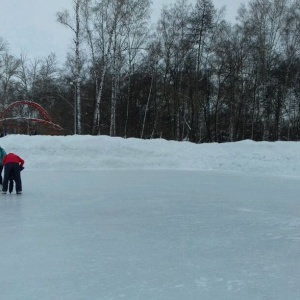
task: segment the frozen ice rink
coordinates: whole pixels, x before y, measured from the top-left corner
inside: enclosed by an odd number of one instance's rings
[[[31,170],[27,168],[23,171],[23,195],[0,195],[0,300],[74,300],[78,299],[93,300],[117,299],[138,300],[209,300],[300,299],[300,200],[300,179],[224,172],[168,170],[95,170],[69,171]]]

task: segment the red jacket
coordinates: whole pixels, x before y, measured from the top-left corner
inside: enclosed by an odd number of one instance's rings
[[[8,163],[16,163],[20,165],[21,166],[23,166],[25,162],[25,161],[15,154],[13,153],[7,153],[9,154],[5,155],[2,161],[2,163],[4,166]]]

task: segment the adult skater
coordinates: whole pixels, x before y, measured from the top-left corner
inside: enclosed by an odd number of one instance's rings
[[[22,185],[21,178],[20,174],[21,168],[24,164],[24,160],[17,155],[13,153],[7,153],[9,154],[5,155],[2,161],[4,168],[4,177],[2,190],[2,194],[6,194],[7,193],[8,185],[8,181],[13,177],[16,183],[16,193],[21,195],[22,191]]]
[[[11,194],[14,188],[14,182],[16,181],[13,173],[11,173],[8,183],[8,190],[10,194]],[[24,168],[25,167],[21,167],[20,165],[20,170],[21,172]]]

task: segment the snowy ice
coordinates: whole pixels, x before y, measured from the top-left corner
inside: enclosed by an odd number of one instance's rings
[[[23,195],[0,195],[0,300],[74,300],[78,299],[93,300],[117,299],[136,300],[277,300],[300,299],[300,142],[259,142],[247,141],[219,144],[198,144],[161,140],[144,140],[102,136],[39,136],[9,135],[0,139],[0,145],[8,152],[14,152],[25,160],[25,168],[22,172]]]

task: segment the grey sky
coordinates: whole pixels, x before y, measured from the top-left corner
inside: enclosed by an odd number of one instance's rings
[[[0,36],[9,43],[10,53],[18,56],[23,51],[27,52],[29,58],[44,57],[48,55],[52,52],[55,53],[60,61],[64,61],[66,50],[71,41],[70,32],[68,29],[56,22],[56,12],[65,9],[71,9],[73,0],[0,0]],[[214,0],[215,7],[219,10],[222,6],[226,6],[226,18],[233,22],[237,14],[237,10],[241,3],[247,3],[247,0]],[[153,0],[153,18],[157,19],[164,4],[169,4],[174,3],[174,0]],[[197,0],[190,0],[189,3],[195,3]]]

